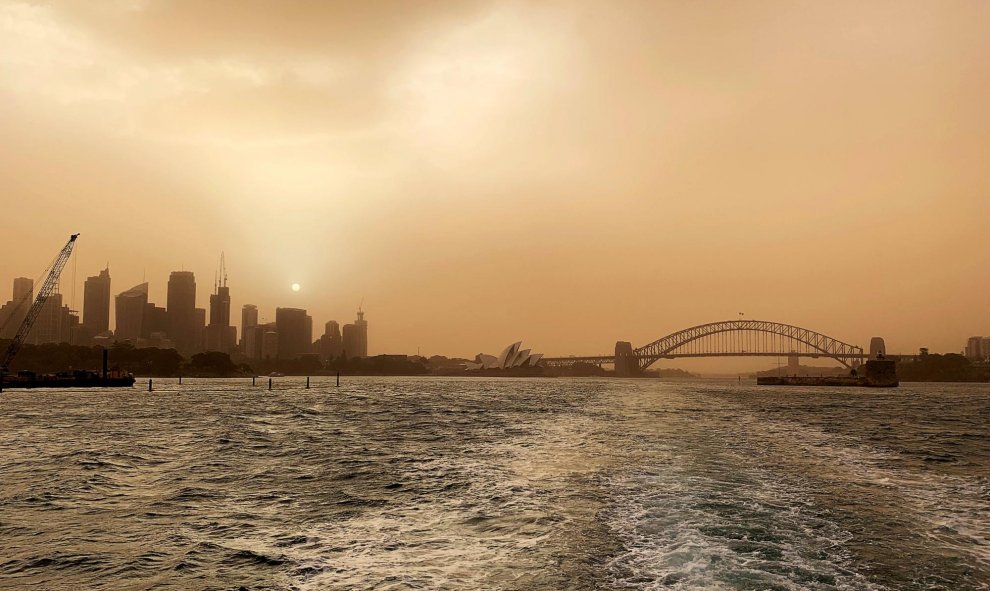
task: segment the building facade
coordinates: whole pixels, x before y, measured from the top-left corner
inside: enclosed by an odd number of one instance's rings
[[[109,333],[111,281],[108,268],[101,271],[99,275],[88,277],[84,284],[83,325],[94,335]]]
[[[317,353],[322,361],[327,361],[339,358],[343,350],[343,344],[341,330],[337,321],[332,320],[325,323],[325,332],[315,344]]]
[[[20,326],[27,314],[33,302],[33,280],[21,277],[13,280],[12,298],[0,308],[0,338],[11,339],[15,336]]]
[[[136,345],[138,341],[143,335],[144,321],[148,304],[148,283],[145,282],[117,295],[115,299],[115,311],[116,315],[115,334],[115,339],[122,342],[126,341]]]
[[[236,327],[230,325],[230,297],[229,288],[225,285],[220,285],[210,297],[210,319],[209,324],[206,328],[206,350],[228,353],[232,352],[236,343]]]
[[[175,271],[170,274],[167,291],[167,310],[169,327],[168,332],[171,339],[175,344],[180,353],[186,354],[201,351],[202,341],[202,335],[197,335],[196,288],[195,276],[192,272],[184,271]]]
[[[281,359],[293,359],[311,353],[312,340],[312,319],[304,309],[290,308],[276,308],[276,327],[278,343],[278,350],[277,357]]]
[[[358,357],[368,357],[368,324],[364,317],[363,311],[359,309],[357,313],[357,320],[352,324],[348,324],[343,327],[342,338],[342,345],[343,353],[348,359]]]

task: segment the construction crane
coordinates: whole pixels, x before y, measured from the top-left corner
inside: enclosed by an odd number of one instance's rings
[[[58,255],[50,267],[49,272],[37,294],[35,300],[21,324],[17,332],[0,361],[0,380],[6,371],[25,341],[47,300],[55,291],[58,284],[59,277],[70,257],[76,240],[80,234],[73,234]]]

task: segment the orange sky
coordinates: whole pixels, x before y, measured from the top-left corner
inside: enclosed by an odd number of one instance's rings
[[[195,270],[205,308],[221,249],[226,253],[236,319],[243,303],[256,303],[270,320],[276,305],[306,307],[319,327],[330,318],[349,322],[364,297],[372,351],[472,356],[519,339],[547,355],[609,352],[618,338],[638,345],[694,324],[746,316],[796,324],[865,346],[873,334],[886,336],[890,351],[958,351],[972,334],[990,334],[990,4],[983,2],[444,2],[131,1],[30,3],[0,0],[0,296],[6,301],[13,276],[37,276],[72,232],[79,232],[76,307],[81,309],[82,281],[109,261],[115,295],[148,277],[152,300],[164,305],[168,272]],[[61,289],[71,295],[71,267]]]

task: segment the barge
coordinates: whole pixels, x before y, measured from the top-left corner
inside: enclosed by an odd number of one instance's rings
[[[784,386],[823,386],[856,387],[889,388],[900,386],[896,371],[896,365],[893,360],[885,359],[874,359],[866,362],[864,368],[863,375],[856,375],[855,369],[853,375],[847,376],[820,377],[810,376],[763,376],[757,378],[757,385]]]

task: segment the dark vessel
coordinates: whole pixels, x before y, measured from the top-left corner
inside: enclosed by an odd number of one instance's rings
[[[82,370],[65,371],[52,374],[39,374],[35,372],[23,370],[9,376],[0,371],[0,393],[5,389],[56,388],[94,388],[117,387],[132,387],[135,382],[133,375],[118,368],[108,368],[108,351],[104,349],[102,371]]]
[[[840,386],[886,388],[899,386],[899,382],[896,372],[896,365],[893,360],[885,359],[874,359],[866,362],[863,376],[856,375],[827,377],[799,376],[763,376],[757,378],[757,385],[817,386]]]
[[[111,371],[105,376],[99,372],[84,370],[77,370],[47,374],[38,374],[28,371],[21,371],[14,375],[4,376],[0,388],[4,389],[57,388],[91,388],[114,387],[131,387],[135,382],[134,375],[117,370]]]

